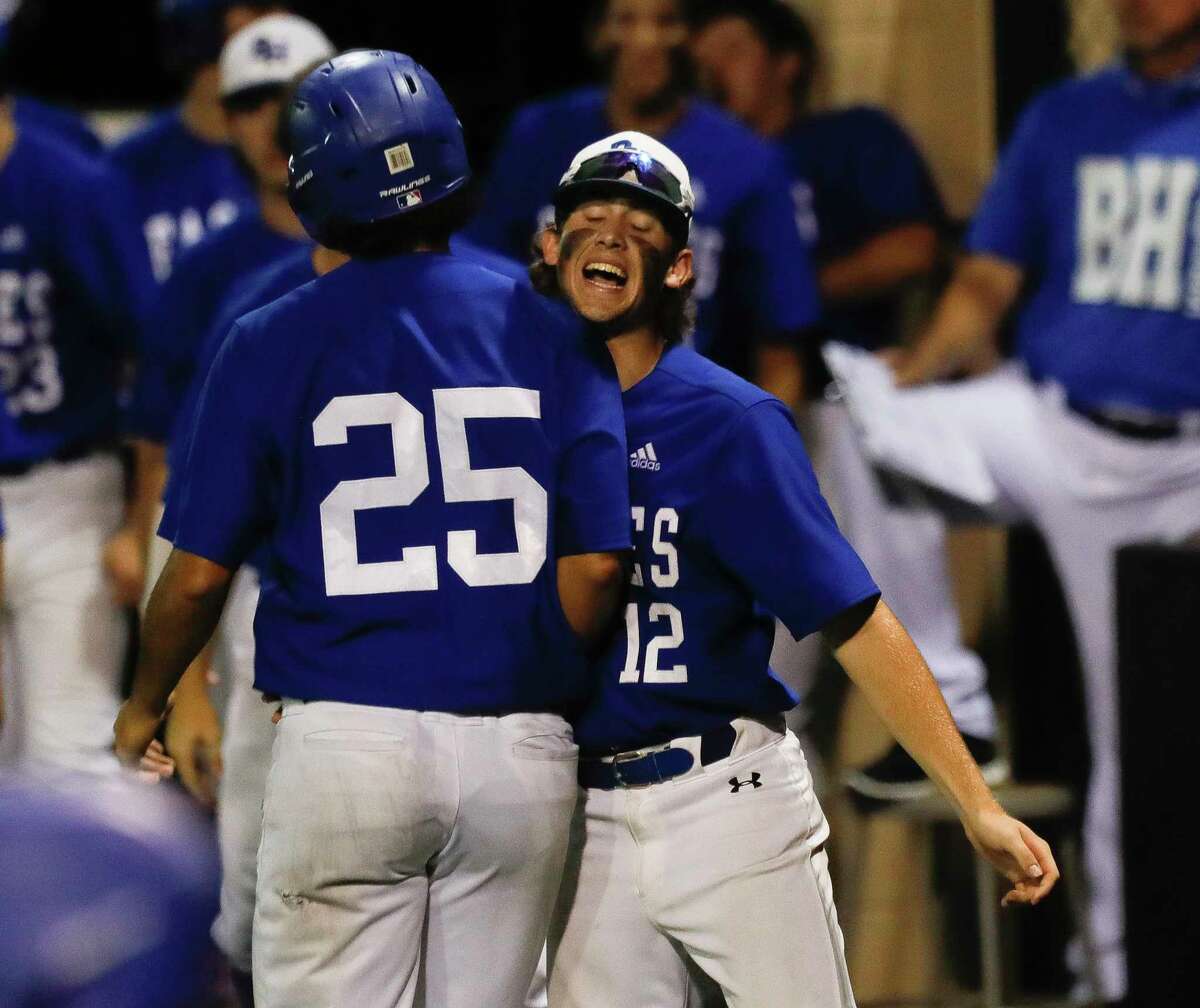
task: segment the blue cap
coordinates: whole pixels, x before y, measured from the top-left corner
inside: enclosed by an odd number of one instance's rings
[[[433,204],[464,186],[471,178],[464,138],[455,110],[432,75],[407,55],[382,50],[354,50],[337,56],[313,70],[299,85],[286,113],[289,155],[289,201],[312,238],[323,242],[331,222],[358,225],[376,223]]]

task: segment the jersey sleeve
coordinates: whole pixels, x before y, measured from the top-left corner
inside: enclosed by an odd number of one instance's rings
[[[735,212],[732,224],[733,252],[738,258],[735,272],[749,288],[740,302],[749,306],[754,315],[755,331],[766,341],[788,340],[797,331],[815,324],[820,316],[820,300],[809,248],[801,235],[787,177],[773,150],[765,160],[762,174]]]
[[[572,349],[560,360],[559,396],[561,441],[558,468],[558,493],[554,517],[558,556],[625,550],[631,547],[628,464],[621,394],[614,367],[606,350]]]
[[[182,463],[172,475],[166,498],[168,508],[159,531],[178,547],[234,570],[264,537],[270,520],[271,491],[269,394],[270,374],[256,362],[240,324],[232,330],[219,351],[202,390]]]
[[[854,147],[858,155],[856,161],[856,190],[864,209],[871,217],[879,233],[908,224],[922,223],[940,227],[945,217],[940,197],[925,160],[911,138],[899,124],[884,112],[876,110],[863,110],[859,115]]]
[[[552,191],[541,191],[536,181],[544,177],[544,172],[531,170],[530,159],[539,157],[537,108],[527,108],[518,112],[494,154],[480,209],[465,230],[466,237],[482,246],[523,264],[530,260],[535,224],[535,215],[539,207],[550,202]]]
[[[965,243],[969,252],[988,254],[1028,268],[1038,266],[1045,237],[1041,182],[1041,168],[1044,158],[1045,142],[1042,138],[1046,99],[1036,100],[1025,112],[1000,159],[992,179],[973,218]]]
[[[841,533],[820,490],[799,435],[788,411],[776,400],[764,400],[745,411],[727,434],[708,489],[699,502],[706,537],[712,544],[717,560],[737,577],[770,612],[780,619],[797,639],[814,632],[857,603],[879,595],[879,590],[859,557]]]

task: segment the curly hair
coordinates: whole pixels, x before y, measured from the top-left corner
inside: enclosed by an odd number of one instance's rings
[[[691,335],[695,324],[695,304],[692,295],[695,281],[693,277],[676,289],[663,286],[655,302],[653,314],[653,328],[667,346],[679,343]],[[550,265],[544,259],[540,245],[540,233],[533,242],[533,260],[528,269],[531,284],[538,293],[551,298],[567,300],[559,281],[557,268]],[[676,248],[670,254],[672,258],[682,249]]]

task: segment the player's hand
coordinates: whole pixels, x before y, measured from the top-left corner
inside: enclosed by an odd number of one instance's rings
[[[133,768],[139,768],[142,757],[146,755],[165,713],[150,709],[132,697],[121,706],[114,727],[114,751],[123,765]]]
[[[209,809],[215,806],[218,785],[222,771],[221,750],[221,728],[219,719],[206,690],[197,689],[187,690],[179,689],[167,718],[165,730],[165,748],[183,785],[196,800]]]
[[[128,606],[137,605],[141,602],[145,583],[147,563],[147,545],[137,530],[125,524],[109,538],[104,548],[103,555],[104,567],[117,605]]]
[[[902,388],[910,387],[947,379],[960,374],[973,376],[983,374],[995,367],[998,358],[990,345],[964,344],[936,338],[919,339],[913,346],[890,348],[880,351],[880,355],[892,370],[896,386]]]
[[[964,825],[969,839],[978,852],[1012,883],[1013,888],[1002,897],[1002,905],[1021,904],[1037,904],[1051,891],[1059,877],[1059,872],[1048,844],[1025,824],[1015,819],[996,806],[964,820]]]
[[[161,742],[157,738],[152,741],[140,760],[138,766],[138,777],[148,783],[155,783],[172,777],[175,772],[175,762],[166,753]]]

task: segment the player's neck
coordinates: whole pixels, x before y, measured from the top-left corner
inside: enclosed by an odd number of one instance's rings
[[[207,142],[221,144],[229,142],[225,117],[219,101],[219,72],[216,64],[202,68],[195,74],[181,103],[181,117],[188,130]]]
[[[12,116],[10,99],[3,97],[0,101],[0,168],[3,168],[16,141],[17,130]]]
[[[303,238],[306,234],[302,224],[288,203],[286,193],[273,189],[259,188],[259,204],[264,222],[272,231],[290,238]]]
[[[346,253],[317,244],[313,249],[311,256],[314,272],[319,276],[324,276],[349,261],[350,257]]]
[[[1182,76],[1195,69],[1200,60],[1200,37],[1184,45],[1173,47],[1160,53],[1152,53],[1136,59],[1135,68],[1140,75],[1151,80],[1166,82]]]
[[[639,327],[638,329],[609,338],[606,342],[618,374],[621,391],[626,391],[640,382],[654,370],[663,354],[664,342],[650,327]]]
[[[772,96],[759,111],[751,125],[759,135],[769,139],[777,138],[787,131],[800,116],[800,111],[789,94],[772,91]]]

